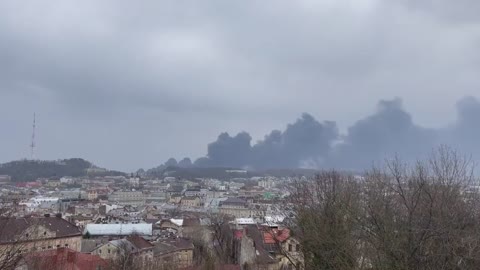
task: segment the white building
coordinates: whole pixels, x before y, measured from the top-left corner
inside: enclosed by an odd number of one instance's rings
[[[87,234],[87,232],[92,236],[106,236],[110,235],[115,236],[123,236],[135,234],[142,235],[152,235],[152,224],[140,223],[142,224],[87,224],[84,230],[83,234]]]

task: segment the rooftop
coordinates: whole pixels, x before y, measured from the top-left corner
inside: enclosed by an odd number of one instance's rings
[[[129,235],[133,234],[146,235],[152,235],[152,224],[144,223],[139,224],[87,224],[84,231],[84,234],[88,233],[93,236],[106,235]]]
[[[81,233],[78,227],[71,223],[61,218],[57,217],[26,217],[22,218],[0,218],[0,229],[2,233],[0,233],[0,243],[6,243],[10,242],[15,241],[18,236],[23,233],[29,228],[33,226],[42,226],[51,231],[56,233],[55,238],[74,236],[80,236]]]

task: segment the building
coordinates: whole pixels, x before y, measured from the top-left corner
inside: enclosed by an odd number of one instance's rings
[[[173,196],[172,194],[169,198],[169,203],[176,204],[177,204],[181,203],[182,197],[181,195],[175,194]]]
[[[146,236],[148,235],[152,235],[152,224],[144,223],[140,224],[87,224],[85,228],[83,233],[92,236],[126,236],[134,234],[142,235]]]
[[[109,202],[116,203],[124,205],[144,205],[147,199],[146,195],[139,191],[116,191],[112,193],[111,193],[108,197]]]
[[[188,207],[200,207],[201,205],[201,200],[198,196],[194,196],[192,197],[183,197],[180,202],[181,206]]]
[[[193,266],[193,251],[194,247],[192,241],[182,238],[176,238],[178,239],[165,240],[154,243],[154,260],[160,265],[167,266],[174,266],[178,268],[176,269],[181,269]]]
[[[82,235],[78,227],[71,223],[59,217],[25,217],[23,218],[1,218],[0,221],[0,250],[8,251],[13,249],[20,253],[50,250],[65,247],[80,252]]]
[[[91,253],[100,257],[107,260],[111,260],[116,258],[120,255],[124,255],[127,253],[133,255],[135,259],[144,262],[153,260],[153,252],[154,246],[150,242],[139,236],[135,235],[121,239],[113,240],[101,245],[97,246]]]
[[[40,270],[91,270],[108,269],[108,262],[98,256],[79,252],[68,248],[63,247],[58,249],[43,251],[27,254],[20,262],[16,270],[27,270],[31,269]]]
[[[200,188],[189,188],[185,190],[184,195],[188,197],[201,196],[203,194]]]
[[[98,198],[98,194],[96,189],[90,189],[89,191],[88,189],[87,195],[87,199],[93,201],[91,200],[96,200]]]
[[[264,178],[258,181],[258,186],[263,187],[265,189],[270,189],[275,187],[275,183],[274,179],[270,178]]]
[[[8,175],[0,175],[0,185],[12,184],[11,183],[11,177]]]
[[[260,269],[272,270],[289,269],[302,269],[303,265],[303,257],[299,243],[295,238],[291,237],[290,231],[287,227],[282,229],[253,225],[249,225],[241,231],[236,231],[240,235],[236,235],[237,243],[241,246],[235,248],[236,253],[240,265],[256,266]]]
[[[262,207],[257,205],[250,207],[248,203],[244,200],[239,198],[233,198],[231,197],[226,200],[219,203],[219,213],[237,218],[258,217],[256,218],[264,217],[266,212],[266,207]]]

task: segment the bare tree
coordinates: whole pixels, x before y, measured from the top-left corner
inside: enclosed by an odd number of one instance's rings
[[[360,197],[358,184],[352,176],[333,171],[326,171],[321,173],[314,178],[306,181],[297,181],[289,202],[293,212],[293,232],[300,241],[304,258],[304,269],[355,269],[357,264],[359,235],[358,236],[357,220]]]
[[[366,174],[366,183],[364,200],[365,212],[361,217],[360,227],[363,233],[364,254],[369,260],[369,268],[377,269],[476,269],[480,259],[480,238],[479,229],[480,223],[478,190],[471,189],[479,186],[473,176],[473,164],[469,158],[459,155],[454,151],[446,147],[442,147],[434,152],[431,159],[424,162],[417,162],[413,167],[403,163],[397,158],[388,162],[385,168],[372,170]]]
[[[477,269],[480,261],[480,186],[473,174],[474,165],[470,158],[460,155],[448,147],[442,147],[432,153],[430,160],[419,161],[411,165],[402,162],[397,158],[386,162],[384,167],[370,169],[358,180],[351,176],[332,171],[320,173],[315,179],[296,183],[296,188],[291,198],[294,215],[293,228],[302,244],[306,269],[392,269],[396,270],[419,269]]]

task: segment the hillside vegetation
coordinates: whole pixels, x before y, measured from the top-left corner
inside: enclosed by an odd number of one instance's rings
[[[33,181],[39,178],[43,178],[58,179],[65,176],[78,177],[86,176],[119,175],[124,175],[124,173],[102,169],[95,166],[91,163],[81,158],[71,158],[73,159],[68,159],[53,161],[25,160],[14,161],[2,164],[0,164],[0,175],[11,175],[12,181],[16,182]]]

